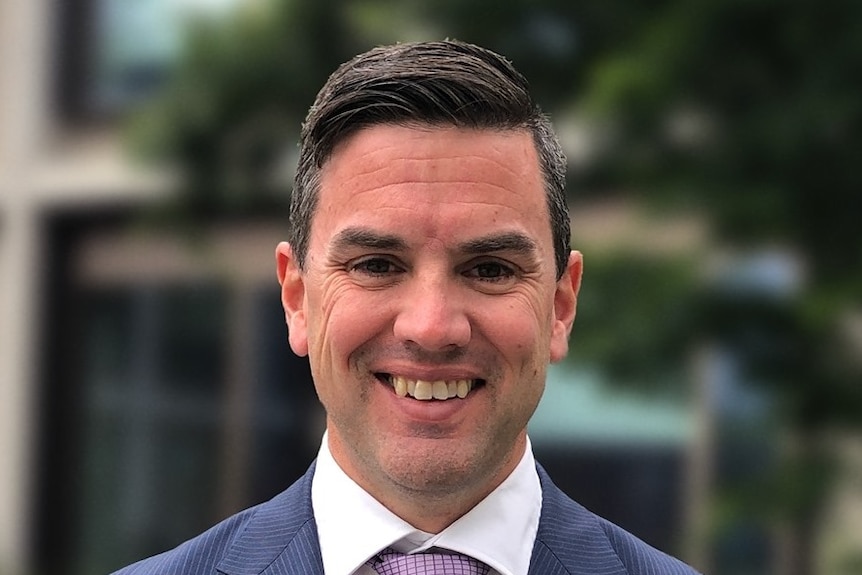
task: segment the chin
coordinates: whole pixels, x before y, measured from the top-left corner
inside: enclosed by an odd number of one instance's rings
[[[420,446],[413,442],[412,449],[399,450],[384,455],[385,460],[382,466],[386,475],[395,483],[406,490],[448,494],[461,489],[477,481],[488,482],[487,462],[480,461],[475,450],[453,450],[450,441],[438,439],[420,441],[424,445]]]

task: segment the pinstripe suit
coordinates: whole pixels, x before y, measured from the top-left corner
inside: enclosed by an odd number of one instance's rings
[[[292,486],[268,502],[239,513],[173,550],[145,560],[118,571],[116,575],[257,575],[322,575],[323,567],[311,502],[311,482],[314,465]],[[555,486],[542,468],[538,467],[543,493],[542,511],[528,575],[694,575],[695,571],[681,562],[654,549],[618,527],[594,515],[569,498]]]

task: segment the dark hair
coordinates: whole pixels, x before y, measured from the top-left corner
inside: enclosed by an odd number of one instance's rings
[[[337,145],[362,128],[383,124],[410,125],[438,125],[480,129],[526,130],[531,133],[536,146],[544,179],[554,245],[557,278],[565,271],[570,250],[570,224],[565,195],[566,160],[550,122],[531,98],[526,80],[506,59],[489,50],[459,41],[408,43],[375,48],[343,64],[329,77],[310,109],[301,131],[299,158],[290,205],[289,238],[300,267],[305,265],[312,220],[318,200],[321,169]]]

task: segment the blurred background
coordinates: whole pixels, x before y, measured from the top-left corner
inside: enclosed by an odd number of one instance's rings
[[[303,472],[318,448],[323,425],[306,362],[290,354],[274,273],[274,247],[284,234],[299,125],[318,88],[340,62],[379,43],[451,37],[478,43],[507,55],[530,80],[538,100],[554,121],[568,155],[574,246],[585,254],[585,276],[570,357],[551,370],[547,392],[530,428],[535,451],[560,486],[588,507],[712,575],[851,575],[862,571],[862,11],[854,0],[783,2],[776,0],[611,0],[579,4],[564,0],[62,0],[0,0],[0,560],[0,575],[96,575],[173,546],[222,518],[274,495]]]

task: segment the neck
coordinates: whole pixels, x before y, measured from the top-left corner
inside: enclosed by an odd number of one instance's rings
[[[480,491],[467,493],[463,492],[446,494],[440,493],[435,494],[411,492],[404,490],[401,496],[381,499],[371,491],[368,491],[393,513],[417,529],[429,533],[438,534],[472,509],[493,491],[499,483]]]
[[[348,450],[344,450],[330,433],[329,446],[334,459],[344,472],[363,489],[393,513],[417,529],[434,534],[439,533],[471,510],[499,486],[514,471],[526,451],[526,433],[523,433],[512,449],[503,457],[501,462],[485,473],[477,474],[475,467],[468,464],[465,468],[450,471],[434,478],[426,473],[420,477],[410,474],[387,473],[382,467],[356,465]]]

